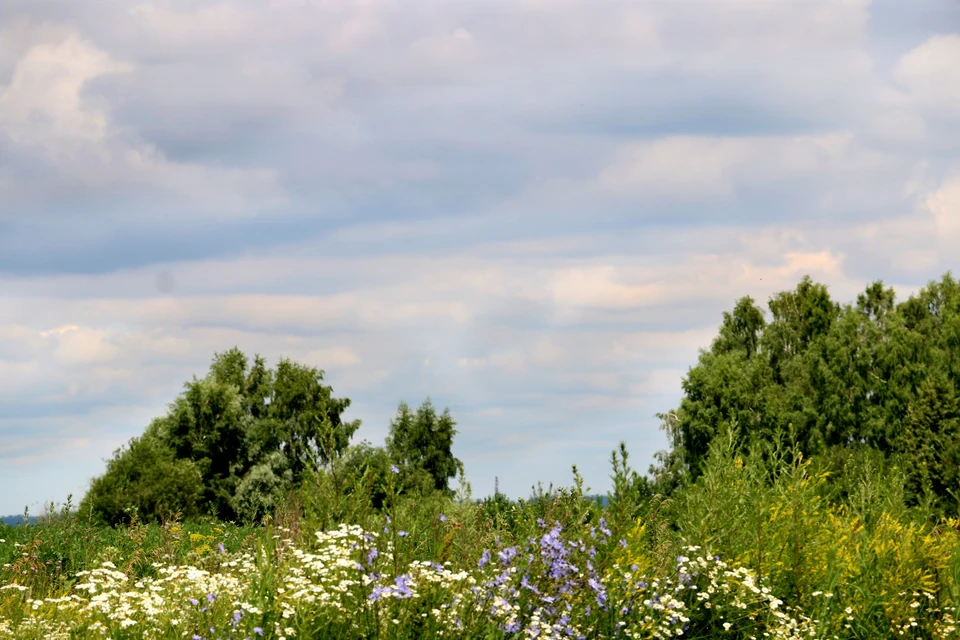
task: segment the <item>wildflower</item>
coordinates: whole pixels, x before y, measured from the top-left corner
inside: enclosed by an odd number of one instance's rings
[[[439,517],[440,522],[445,522],[447,521],[447,517],[443,514],[440,514]],[[2,542],[1,540],[0,542]]]
[[[482,569],[487,563],[490,559],[491,555],[489,551],[485,548],[478,563],[478,568]]]
[[[399,474],[399,470],[397,466],[393,465],[391,465],[390,469],[393,474]]]
[[[506,566],[509,564],[513,557],[515,557],[517,553],[517,549],[514,547],[508,547],[499,552],[498,556],[502,565]]]
[[[221,541],[221,543],[218,543],[218,547],[221,553],[226,553],[225,547],[224,546]]]
[[[263,636],[263,629],[260,627],[254,627],[252,632],[259,636]]]
[[[601,516],[599,523],[599,527],[601,532],[605,537],[609,537],[611,535],[611,531],[607,528],[607,524],[605,518]]]
[[[400,537],[405,537],[409,535],[408,532],[404,531],[399,531],[397,535]]]
[[[408,598],[413,596],[410,586],[411,578],[405,574],[395,577],[395,585],[396,583],[398,597],[403,598]]]

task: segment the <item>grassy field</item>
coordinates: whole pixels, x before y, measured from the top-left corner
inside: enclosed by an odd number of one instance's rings
[[[669,500],[639,495],[624,461],[614,456],[614,490],[607,505],[588,497],[576,473],[571,488],[536,490],[530,500],[510,501],[501,495],[475,501],[464,484],[455,497],[390,494],[383,510],[374,509],[363,492],[343,493],[321,472],[258,526],[243,526],[211,520],[141,524],[114,529],[91,526],[66,505],[32,525],[0,526],[0,638],[618,638],[954,638],[960,598],[960,533],[957,520],[931,521],[918,509],[905,507],[896,470],[866,470],[844,501],[832,499],[826,476],[810,463],[759,453],[744,458],[717,443],[704,477]]]

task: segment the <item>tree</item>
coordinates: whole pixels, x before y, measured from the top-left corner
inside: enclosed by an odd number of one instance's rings
[[[233,519],[236,515],[230,504],[238,484],[254,461],[250,459],[248,434],[253,419],[244,411],[242,398],[235,386],[217,380],[215,375],[185,384],[186,390],[173,404],[166,420],[161,423],[163,439],[176,458],[193,461],[201,473],[204,487],[203,502],[206,512],[219,517]]]
[[[739,299],[731,314],[724,311],[722,324],[713,349],[718,353],[724,353],[736,350],[743,352],[748,360],[757,353],[761,336],[766,325],[762,309],[756,306],[752,298],[747,296]]]
[[[455,424],[447,408],[440,417],[428,397],[414,414],[406,403],[402,401],[399,405],[396,417],[391,422],[389,435],[386,441],[386,449],[392,461],[400,467],[412,471],[421,470],[428,475],[434,489],[449,493],[448,481],[457,475],[463,464],[452,453],[453,440],[456,433]]]
[[[148,453],[159,461],[148,469],[163,468],[181,480],[188,470],[199,477],[199,495],[188,504],[184,502],[184,513],[202,512],[226,519],[256,520],[271,508],[283,493],[301,481],[307,469],[316,469],[342,454],[361,421],[344,422],[340,417],[351,401],[334,397],[331,387],[323,385],[323,371],[281,359],[275,372],[266,368],[264,359],[257,355],[249,371],[247,358],[237,347],[214,355],[207,377],[185,383],[183,392],[169,406],[168,414],[153,421],[141,439],[116,452],[104,476],[95,480],[86,499],[105,522],[117,524],[123,509],[108,505],[109,500],[130,502],[144,519],[158,519],[162,509],[181,503],[170,497],[167,503],[153,499],[154,492],[137,489],[145,476],[133,461],[142,461]],[[185,491],[192,495],[194,485],[184,480]]]
[[[81,512],[89,514],[94,520],[110,524],[124,524],[129,522],[134,514],[141,520],[163,519],[178,514],[188,519],[199,514],[204,488],[200,470],[192,460],[175,458],[171,449],[148,432],[141,437],[131,439],[126,447],[118,449],[108,464],[106,473],[93,481],[81,505]]]
[[[278,365],[273,386],[273,396],[265,417],[275,430],[273,437],[280,440],[276,443],[288,458],[294,481],[298,483],[307,467],[316,469],[342,454],[349,444],[350,439],[360,425],[360,421],[343,422],[340,416],[350,405],[350,400],[333,398],[331,387],[322,385],[323,371],[281,359]]]
[[[821,456],[835,469],[846,468],[841,458],[869,448],[885,457],[903,456],[912,469],[911,490],[916,498],[923,492],[932,493],[941,509],[954,508],[960,487],[956,471],[960,455],[955,401],[960,382],[960,285],[949,273],[899,305],[892,290],[875,281],[853,303],[842,306],[832,301],[825,286],[804,277],[795,289],[778,293],[769,300],[770,322],[750,298],[743,298],[727,313],[710,348],[703,350],[683,381],[683,396],[676,410],[658,414],[669,437],[671,449],[658,455],[652,470],[658,490],[676,488],[697,478],[709,453],[711,443],[723,429],[730,427],[742,452],[755,440],[772,440],[780,435],[806,457]]]
[[[954,385],[944,374],[937,372],[926,378],[920,386],[914,399],[908,407],[904,428],[895,441],[895,450],[906,462],[908,493],[916,503],[926,494],[930,494],[942,509],[956,510],[960,494],[960,478],[957,473],[960,460],[960,405]]]

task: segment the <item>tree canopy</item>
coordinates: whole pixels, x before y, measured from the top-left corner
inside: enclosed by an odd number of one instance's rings
[[[444,492],[449,492],[448,481],[457,475],[463,464],[452,454],[453,439],[456,433],[454,421],[447,408],[439,417],[431,401],[428,397],[414,413],[404,401],[400,403],[395,419],[391,421],[390,433],[386,441],[386,448],[391,460],[401,468],[425,473],[428,477],[433,489]]]
[[[659,414],[672,448],[660,454],[652,472],[662,487],[671,487],[696,478],[701,472],[712,441],[722,429],[734,429],[744,450],[753,439],[787,438],[804,455],[838,459],[838,451],[876,450],[886,458],[901,461],[908,473],[912,500],[931,500],[942,509],[957,510],[960,421],[957,390],[960,379],[960,285],[949,273],[898,304],[893,291],[878,281],[870,284],[854,303],[840,305],[831,299],[826,287],[805,277],[794,290],[778,293],[769,300],[767,314],[749,296],[739,299],[731,312],[725,312],[717,336],[709,349],[703,349],[682,383],[683,395],[678,409]]]
[[[187,516],[202,513],[226,519],[256,519],[274,504],[282,490],[300,481],[307,469],[315,469],[343,453],[361,421],[343,422],[341,415],[350,405],[350,399],[334,398],[332,388],[323,384],[323,371],[281,358],[275,370],[268,370],[259,354],[248,369],[248,359],[237,347],[214,356],[208,376],[185,383],[185,391],[169,405],[168,414],[153,421],[143,434],[115,453],[104,475],[94,480],[81,506],[98,519],[113,524],[127,520],[133,507],[140,518],[155,519],[178,511]]]
[[[80,507],[95,519],[110,524],[122,524],[135,514],[142,520],[158,520],[178,513],[185,517],[209,514],[225,520],[255,521],[272,510],[285,493],[326,470],[356,479],[366,476],[365,490],[376,509],[384,504],[393,465],[401,476],[399,490],[449,493],[448,482],[463,466],[451,453],[456,425],[447,408],[439,415],[428,397],[415,412],[402,401],[383,448],[364,444],[348,446],[361,421],[344,421],[342,415],[351,404],[348,398],[334,398],[332,388],[323,384],[323,371],[282,358],[272,371],[258,354],[250,366],[247,358],[237,347],[214,356],[207,376],[185,383],[183,392],[168,406],[167,414],[152,421],[143,434],[115,452],[103,476],[94,479]],[[348,492],[357,482],[342,482],[343,489]]]

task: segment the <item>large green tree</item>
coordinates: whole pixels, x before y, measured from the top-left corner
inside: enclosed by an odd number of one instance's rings
[[[428,475],[433,488],[440,491],[449,492],[448,483],[450,479],[456,476],[463,464],[452,454],[453,439],[456,434],[455,423],[447,408],[440,416],[428,397],[414,413],[405,402],[401,401],[395,418],[391,421],[389,434],[386,441],[386,449],[392,461],[400,467],[413,471],[422,471]]]
[[[753,439],[787,438],[805,455],[840,461],[844,453],[866,448],[898,460],[911,471],[911,490],[916,500],[929,494],[941,509],[957,511],[958,420],[956,391],[960,386],[960,286],[949,273],[898,305],[892,290],[875,281],[853,303],[842,306],[832,301],[826,287],[805,277],[794,290],[777,293],[768,303],[768,315],[748,297],[738,300],[731,312],[724,313],[717,337],[682,381],[683,395],[679,407],[659,415],[672,447],[659,455],[651,471],[662,489],[674,488],[700,475],[712,441],[724,428],[732,428],[744,450]]]
[[[82,505],[98,519],[113,524],[124,520],[120,514],[134,506],[141,518],[155,519],[178,510],[188,514],[199,511],[226,519],[256,519],[270,509],[283,492],[300,481],[308,469],[315,469],[343,453],[360,421],[344,422],[341,414],[351,405],[348,399],[334,398],[332,388],[323,384],[323,371],[281,358],[275,371],[267,369],[259,354],[248,369],[248,359],[237,347],[214,355],[208,376],[185,383],[185,391],[169,405],[168,414],[153,421],[142,437],[116,452],[104,475],[94,481]],[[174,499],[169,494],[150,491],[148,485],[163,474],[181,479],[192,473],[200,479],[196,497],[193,484],[184,482],[186,497]]]
[[[127,523],[135,516],[141,519],[169,518],[177,515],[187,518],[199,515],[203,499],[204,484],[200,470],[192,460],[176,458],[170,448],[149,431],[140,437],[132,439],[127,446],[119,449],[108,463],[106,473],[93,481],[80,510],[93,510],[92,514],[96,519],[113,524]]]

